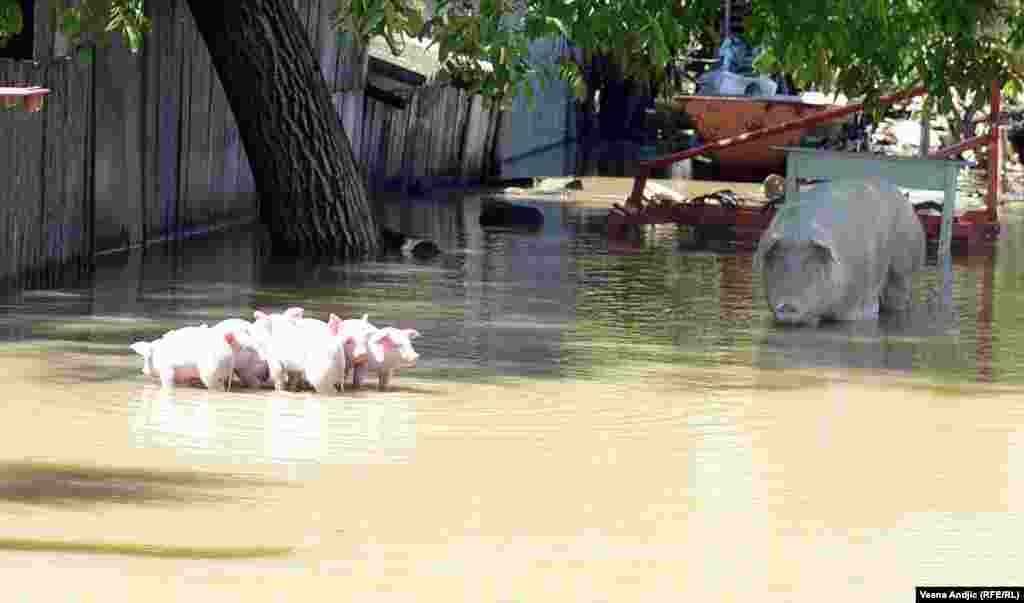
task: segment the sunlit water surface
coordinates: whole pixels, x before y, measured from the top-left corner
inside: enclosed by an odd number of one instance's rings
[[[5,376],[4,437],[0,439],[0,561],[8,600],[101,601],[603,601],[738,600],[751,596],[784,601],[907,601],[918,584],[1021,584],[1024,574],[1019,544],[1024,538],[1024,373],[1021,369],[1022,233],[1017,210],[1004,209],[1005,232],[995,258],[957,258],[951,309],[936,301],[942,276],[933,264],[917,278],[913,312],[874,323],[785,330],[772,324],[747,252],[686,249],[687,234],[669,226],[648,230],[641,254],[611,254],[601,225],[610,199],[620,199],[629,182],[592,179],[583,193],[519,200],[542,208],[546,224],[538,234],[486,232],[479,227],[480,197],[453,197],[441,203],[384,202],[379,211],[385,224],[438,241],[445,254],[431,261],[395,258],[340,266],[256,259],[258,232],[244,230],[182,245],[102,258],[91,287],[7,294],[0,308],[0,365]],[[336,397],[251,390],[217,394],[193,387],[167,392],[142,376],[129,342],[157,337],[167,329],[295,305],[320,318],[331,312],[419,330],[420,364],[397,374],[395,391],[365,390]]]

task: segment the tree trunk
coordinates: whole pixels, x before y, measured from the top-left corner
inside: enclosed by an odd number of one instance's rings
[[[261,199],[261,217],[270,232],[274,253],[358,258],[377,251],[376,225],[349,141],[331,102],[328,89],[306,33],[290,0],[187,0],[197,27],[204,39],[236,119]]]

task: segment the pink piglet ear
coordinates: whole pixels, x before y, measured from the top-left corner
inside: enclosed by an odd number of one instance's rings
[[[287,309],[283,314],[289,318],[296,319],[302,319],[304,314],[304,309],[301,307],[292,307]]]
[[[332,315],[328,323],[328,330],[332,336],[336,336],[339,334],[341,327],[341,322],[340,318]]]
[[[240,345],[234,333],[232,332],[225,332],[224,335],[224,339],[227,344],[231,347],[234,352],[238,352],[240,348]]]
[[[371,335],[369,341],[369,349],[371,354],[378,363],[383,362],[386,346],[390,346],[391,342],[389,335],[385,332],[379,332]]]
[[[268,316],[268,315],[262,311],[256,310],[253,314],[255,319],[257,320],[261,320],[269,317]]]
[[[404,329],[403,331],[408,338],[412,339],[416,338],[420,336],[420,334],[417,330],[413,329]]]

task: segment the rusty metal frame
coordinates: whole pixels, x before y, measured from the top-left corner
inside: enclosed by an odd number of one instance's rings
[[[775,212],[743,207],[732,209],[717,206],[695,206],[676,204],[671,206],[643,205],[643,192],[651,171],[706,153],[749,143],[765,137],[833,120],[863,110],[863,103],[857,103],[722,139],[669,155],[640,163],[626,207],[614,203],[608,217],[609,234],[612,239],[627,225],[677,223],[698,227],[732,227],[737,243],[745,246],[755,243]],[[955,242],[965,243],[968,250],[991,250],[1000,232],[997,210],[998,200],[1000,148],[998,121],[1001,103],[1001,82],[994,81],[991,90],[991,131],[987,134],[942,148],[930,154],[929,158],[946,158],[966,150],[988,145],[989,149],[989,176],[985,210],[965,212],[954,219],[952,236]],[[940,234],[941,217],[918,213],[928,237],[934,241]],[[881,97],[880,101],[886,105],[926,94],[924,86]],[[614,247],[626,252],[626,247],[616,243]]]

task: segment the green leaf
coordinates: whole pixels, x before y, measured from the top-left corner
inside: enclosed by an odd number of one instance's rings
[[[581,77],[576,77],[572,83],[574,92],[576,97],[581,100],[585,100],[588,95],[588,89],[585,80]]]
[[[406,21],[407,19],[406,32],[411,36],[418,35],[423,29],[425,25],[425,22],[421,14],[418,10],[413,9],[406,11]]]
[[[80,65],[85,66],[89,66],[93,64],[95,59],[95,52],[93,47],[79,47],[77,50],[77,58]]]
[[[378,11],[380,12],[371,13],[366,20],[365,30],[371,34],[378,34],[378,27],[384,22],[386,15],[383,11]]]
[[[568,30],[564,24],[560,19],[550,16],[545,16],[545,23],[556,28],[561,34],[567,38],[571,37]]]
[[[138,53],[143,48],[144,38],[141,33],[135,30],[130,30],[127,32],[130,50],[134,53]]]
[[[0,44],[5,44],[7,40],[19,34],[23,30],[24,24],[23,14],[17,0],[0,0]]]
[[[60,28],[65,35],[72,37],[79,35],[81,31],[81,16],[78,9],[69,9],[61,15]]]

